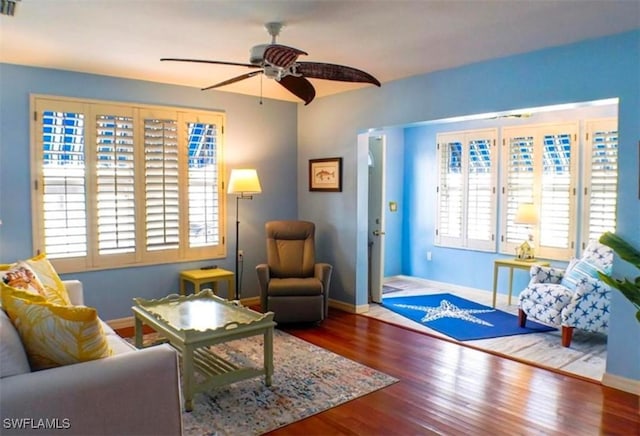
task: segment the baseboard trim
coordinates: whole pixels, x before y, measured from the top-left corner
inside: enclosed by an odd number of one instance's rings
[[[132,327],[134,326],[134,319],[133,315],[128,317],[115,319],[106,321],[106,322],[111,328],[115,330]]]
[[[610,387],[640,396],[640,380],[630,379],[605,372],[602,379],[602,385]]]
[[[359,314],[365,313],[369,311],[369,304],[361,305],[355,305],[337,300],[329,299],[329,306],[332,308],[343,311],[348,313]]]

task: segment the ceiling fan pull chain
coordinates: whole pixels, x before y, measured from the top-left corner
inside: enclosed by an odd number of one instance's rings
[[[262,94],[263,96],[263,76],[265,75],[260,75],[260,97],[259,104],[262,105],[263,103]]]

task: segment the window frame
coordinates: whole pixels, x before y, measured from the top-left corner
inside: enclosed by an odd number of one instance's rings
[[[532,226],[533,246],[536,257],[557,260],[567,260],[573,256],[578,235],[576,222],[569,217],[576,216],[577,204],[577,197],[576,193],[579,179],[580,158],[578,137],[579,127],[577,122],[560,122],[556,123],[537,124],[517,126],[506,126],[501,129],[502,140],[501,165],[502,178],[501,201],[501,219],[499,252],[503,254],[510,254],[515,255],[515,250],[527,238],[512,242],[508,240],[508,227],[511,223],[509,215],[515,215],[514,211],[509,212],[509,154],[507,150],[509,143],[509,138],[516,137],[529,136],[533,137],[533,175],[532,198],[522,201],[532,201],[538,209],[539,215],[539,221],[537,225]],[[569,167],[570,167],[569,183],[567,191],[569,197],[568,210],[567,247],[546,246],[541,244],[541,227],[546,216],[540,209],[543,195],[544,136],[549,134],[569,134],[571,138]]]
[[[593,187],[593,168],[594,164],[593,153],[594,146],[593,141],[594,132],[601,130],[605,130],[611,133],[615,132],[616,138],[615,155],[616,175],[614,204],[612,206],[612,210],[614,221],[614,226],[606,229],[614,233],[617,224],[616,215],[618,192],[617,188],[619,183],[618,177],[619,159],[619,150],[618,119],[614,117],[607,118],[589,119],[585,121],[583,138],[584,142],[582,157],[583,161],[582,170],[583,171],[581,195],[582,207],[582,227],[581,236],[580,253],[585,249],[588,243],[592,240],[591,235],[591,216],[593,212],[591,209],[591,198],[593,195],[592,185]]]
[[[497,143],[498,135],[498,128],[491,128],[437,133],[436,138],[437,150],[436,154],[437,168],[436,222],[434,244],[441,247],[458,248],[489,252],[495,252],[496,248],[497,210],[497,198],[498,164],[499,160]],[[470,221],[470,182],[471,168],[470,164],[471,142],[485,139],[489,143],[490,185],[489,230],[490,236],[487,240],[471,238],[469,234],[471,225]],[[460,235],[458,236],[444,234],[441,230],[443,226],[442,219],[442,200],[444,193],[443,155],[448,148],[444,146],[453,143],[461,143],[461,197]]]
[[[86,256],[67,257],[49,257],[58,272],[64,273],[222,258],[227,256],[225,171],[224,158],[224,126],[227,118],[223,112],[179,107],[174,107],[32,94],[30,98],[31,171],[32,189],[32,224],[34,253],[41,253],[45,251],[43,160],[45,153],[43,149],[43,111],[74,112],[84,114],[84,151],[85,161],[84,174],[86,214]],[[134,133],[135,223],[135,253],[99,254],[98,249],[97,169],[96,115],[134,114]],[[179,236],[177,249],[147,252],[145,243],[144,146],[144,115],[164,115],[176,118],[178,133],[178,180]],[[190,152],[187,126],[189,122],[212,123],[216,125],[215,146],[216,154],[214,163],[217,176],[217,185],[214,191],[216,196],[217,244],[190,247],[189,202],[189,162]]]

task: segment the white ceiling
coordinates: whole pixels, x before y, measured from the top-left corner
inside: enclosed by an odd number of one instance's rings
[[[235,0],[22,0],[17,4],[15,16],[0,16],[0,62],[76,71],[202,88],[247,72],[243,67],[158,61],[163,57],[201,58],[247,63],[252,45],[271,42],[263,23],[281,20],[286,24],[277,42],[304,50],[309,53],[303,60],[343,64],[367,71],[383,83],[402,78],[480,61],[640,28],[640,0],[428,0],[414,1],[392,0],[267,0],[257,1]],[[371,85],[351,84],[312,79],[319,97]],[[218,90],[254,95],[261,93],[261,77],[257,76]],[[271,79],[263,79],[262,92],[265,97],[294,101],[299,101]]]

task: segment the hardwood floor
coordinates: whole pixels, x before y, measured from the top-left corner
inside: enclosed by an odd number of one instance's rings
[[[382,322],[372,318],[331,310],[328,319],[318,326],[281,326],[283,330],[300,338],[398,378],[399,382],[388,387],[268,433],[274,435],[483,435],[640,435],[640,397],[603,386],[598,383],[538,368]],[[133,328],[118,331],[123,336],[133,335]]]
[[[332,310],[329,317],[318,327],[283,327],[282,330],[322,347],[398,378],[399,383],[269,433],[273,435],[402,435],[433,434],[501,435],[505,434],[640,435],[640,397],[603,386],[597,383],[541,369],[445,341],[365,317]]]

